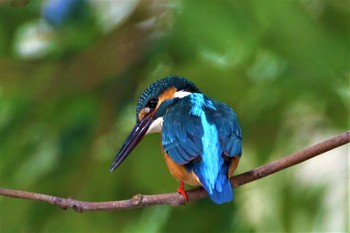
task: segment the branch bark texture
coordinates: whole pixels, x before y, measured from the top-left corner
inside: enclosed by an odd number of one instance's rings
[[[131,199],[118,201],[96,202],[87,202],[76,200],[69,198],[63,198],[44,194],[22,191],[3,188],[0,188],[0,195],[9,197],[33,200],[45,202],[58,206],[64,209],[71,208],[79,212],[105,210],[116,210],[136,208],[157,205],[169,205],[174,206],[183,205],[186,203],[182,195],[174,193],[151,195],[136,194]],[[231,178],[231,183],[234,188],[262,178],[312,158],[323,153],[346,144],[350,142],[350,130],[322,142],[295,153],[274,161],[262,166],[241,174],[235,176]],[[203,188],[199,188],[193,190],[187,191],[188,201],[193,201],[209,196]]]

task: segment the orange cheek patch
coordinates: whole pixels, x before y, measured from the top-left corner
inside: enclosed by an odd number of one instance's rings
[[[168,89],[163,92],[159,97],[157,108],[158,108],[161,103],[166,100],[174,98],[174,96],[177,90],[175,87],[172,87]]]
[[[138,117],[140,121],[147,115],[147,111],[144,110],[146,109],[142,109],[139,114]]]

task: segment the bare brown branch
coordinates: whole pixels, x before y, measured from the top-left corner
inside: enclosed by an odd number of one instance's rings
[[[100,202],[85,202],[76,200],[69,198],[62,198],[43,194],[0,188],[0,195],[9,197],[27,199],[46,202],[60,207],[64,209],[71,208],[79,212],[88,211],[126,209],[137,208],[156,205],[169,205],[176,206],[185,204],[183,197],[177,193],[173,193],[153,195],[146,195],[138,194],[127,200]],[[262,178],[297,164],[333,149],[341,146],[350,142],[350,130],[322,142],[307,148],[303,150],[292,154],[267,164],[231,178],[231,183],[233,187],[237,187]],[[208,196],[203,188],[187,191],[189,201],[194,201]]]

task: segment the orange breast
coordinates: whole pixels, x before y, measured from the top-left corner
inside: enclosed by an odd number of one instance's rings
[[[174,178],[185,183],[189,184],[193,186],[197,186],[201,185],[201,184],[197,176],[193,171],[189,172],[185,167],[184,165],[180,165],[175,163],[171,158],[164,150],[162,146],[161,146],[165,161],[167,165],[170,172]],[[228,176],[229,177],[233,176],[233,174],[237,167],[240,159],[240,157],[234,157],[231,162],[229,169]]]
[[[162,146],[162,150],[165,160],[166,163],[170,172],[174,178],[185,183],[195,186],[201,185],[201,184],[198,178],[194,172],[193,171],[189,172],[183,165],[176,164],[171,158],[163,149],[163,147]]]
[[[233,174],[237,167],[240,159],[240,157],[234,157],[231,162],[229,169],[229,173],[228,176],[231,177],[233,176]]]

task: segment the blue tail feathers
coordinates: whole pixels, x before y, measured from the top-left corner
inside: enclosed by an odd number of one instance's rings
[[[202,172],[200,170],[202,169],[194,169],[201,183],[204,188],[208,193],[212,201],[217,204],[221,204],[232,201],[234,197],[233,191],[228,176],[227,169],[223,169],[223,172],[222,169],[216,178],[216,179],[214,184],[210,184],[211,182],[203,176]]]
[[[217,204],[221,204],[226,202],[230,202],[232,201],[234,196],[230,182],[227,176],[227,174],[223,175],[225,176],[221,175],[217,179],[217,181],[214,190],[212,190],[212,194],[210,194],[210,197],[214,203],[215,202]]]

